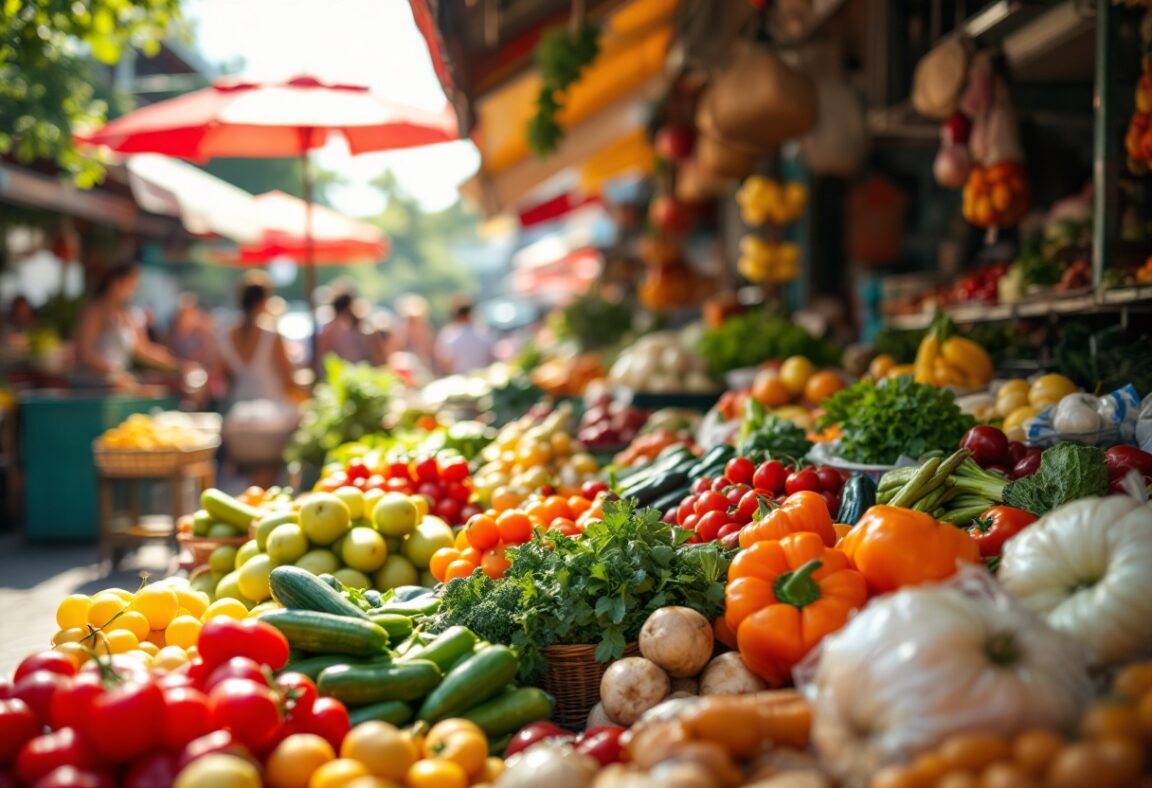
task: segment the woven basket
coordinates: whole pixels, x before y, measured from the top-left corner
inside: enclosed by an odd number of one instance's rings
[[[601,679],[608,665],[595,660],[595,645],[555,645],[544,648],[543,652],[549,663],[549,668],[539,682],[540,687],[555,697],[557,703],[552,719],[563,727],[574,730],[583,730],[591,708],[600,700],[600,689]],[[631,642],[625,646],[624,657],[632,657],[640,655],[638,642]]]
[[[219,445],[219,438],[213,438],[206,444],[188,449],[112,449],[104,447],[99,441],[94,442],[93,447],[94,461],[97,468],[107,473],[142,477],[157,476],[166,476],[181,467],[204,461],[212,460]]]
[[[178,533],[177,540],[180,544],[189,554],[191,558],[190,565],[198,567],[207,563],[212,552],[221,545],[233,545],[238,547],[249,540],[248,536],[214,538],[210,537],[199,537],[186,533]]]

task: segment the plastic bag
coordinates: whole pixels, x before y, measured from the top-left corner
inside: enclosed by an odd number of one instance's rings
[[[983,568],[963,567],[949,582],[906,588],[874,599],[841,630],[825,639],[793,672],[797,685],[813,702],[812,742],[823,761],[848,786],[866,786],[869,776],[887,764],[909,760],[959,731],[980,730],[1012,735],[1032,725],[1066,730],[1075,724],[1093,692],[1081,647],[1014,603]],[[990,654],[996,651],[1004,658],[998,663]]]
[[[1143,407],[1135,387],[1130,384],[1118,390],[1098,398],[1083,394],[1071,394],[1024,423],[1025,441],[1030,445],[1046,447],[1062,441],[1070,441],[1086,445],[1093,445],[1106,448],[1120,443],[1133,444],[1137,442],[1136,433],[1139,419],[1152,420],[1152,410],[1148,406],[1148,397]],[[1070,399],[1092,401],[1099,420],[1099,428],[1082,432],[1062,431],[1058,429],[1060,409]],[[1147,426],[1148,438],[1152,443],[1152,426]]]

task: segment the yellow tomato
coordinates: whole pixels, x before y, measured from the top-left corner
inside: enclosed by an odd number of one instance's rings
[[[77,668],[87,662],[91,655],[87,647],[78,642],[66,642],[55,646],[54,650],[64,654],[71,658]]]
[[[167,585],[153,584],[141,589],[129,605],[130,609],[142,613],[148,620],[151,629],[164,629],[171,622],[180,606],[178,597],[173,589]]]
[[[791,356],[782,363],[779,373],[780,378],[788,389],[794,396],[802,393],[809,379],[816,371],[816,367],[808,358],[801,356]]]
[[[131,631],[124,629],[110,630],[105,633],[110,651],[114,654],[120,654],[139,649],[139,641],[135,635]]]
[[[1002,428],[1009,440],[1022,441],[1025,436],[1023,426],[1024,422],[1036,416],[1039,411],[1034,407],[1025,405],[1011,412],[1004,420]]]
[[[182,666],[188,662],[188,656],[184,649],[177,646],[167,646],[158,650],[154,659],[153,664],[156,668],[164,670],[174,670]]]
[[[151,628],[148,620],[142,613],[132,610],[126,610],[110,621],[106,626],[106,631],[128,630],[140,641],[146,639]]]
[[[469,781],[467,773],[457,764],[451,761],[439,759],[418,760],[409,770],[406,777],[407,788],[467,788]]]
[[[484,770],[478,779],[482,783],[494,783],[504,771],[505,767],[505,762],[501,757],[491,756],[486,759]]]
[[[67,643],[78,643],[87,638],[90,633],[87,628],[75,627],[59,631],[52,638],[52,645],[56,646]]]
[[[56,612],[56,621],[61,630],[76,628],[83,628],[87,624],[92,601],[88,596],[80,594],[73,594],[66,597],[59,605]]]
[[[361,724],[350,730],[343,741],[340,752],[341,757],[361,762],[373,776],[394,780],[403,780],[412,764],[417,760],[417,751],[412,739],[394,726],[381,721],[369,721]]]
[[[140,643],[140,650],[154,657],[159,653],[159,647],[153,642],[146,640]]]
[[[189,615],[175,617],[165,630],[165,641],[167,645],[179,647],[185,649],[196,645],[202,624],[199,619]]]
[[[364,765],[354,760],[341,758],[326,762],[313,772],[308,783],[308,788],[342,788],[352,781],[360,777],[369,776],[369,772]]]
[[[1049,374],[1039,377],[1030,387],[1028,396],[1029,402],[1034,408],[1041,410],[1056,403],[1065,396],[1080,390],[1072,381],[1063,375],[1055,374]]]
[[[307,788],[311,777],[321,766],[336,759],[336,755],[330,744],[323,738],[314,734],[301,733],[291,735],[285,738],[268,757],[265,775],[266,781],[270,788]]]
[[[207,621],[217,616],[224,616],[238,620],[242,620],[248,616],[248,609],[243,603],[236,599],[232,598],[221,598],[210,604],[203,614],[202,621]]]
[[[468,776],[477,776],[484,768],[488,753],[488,741],[483,731],[472,722],[461,719],[448,719],[433,726],[426,736],[423,747],[424,757],[447,760],[458,764]]]
[[[177,596],[180,608],[186,610],[190,615],[194,616],[198,619],[202,617],[210,603],[208,596],[202,592],[197,591],[185,586],[172,587]]]
[[[117,596],[126,602],[130,602],[134,599],[134,594],[128,590],[116,587],[111,588],[100,591],[96,596],[100,596],[110,594]]]
[[[344,788],[405,788],[402,784],[395,781],[382,778],[371,775],[356,778],[345,784]]]
[[[195,760],[181,771],[175,782],[174,788],[202,788],[207,785],[216,788],[260,788],[261,784],[260,774],[255,766],[248,760],[239,756],[223,754],[210,754]]]
[[[88,612],[88,623],[95,627],[100,628],[104,626],[117,614],[126,608],[128,603],[117,595],[102,592],[94,597]]]

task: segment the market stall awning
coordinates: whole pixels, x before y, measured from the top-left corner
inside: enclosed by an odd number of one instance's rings
[[[514,292],[531,295],[547,302],[559,304],[566,303],[587,290],[599,273],[601,262],[600,252],[592,248],[584,248],[565,253],[545,263],[534,262],[516,268],[511,275],[511,284]]]
[[[278,258],[288,258],[301,263],[307,259],[307,238],[305,232],[307,205],[303,200],[279,191],[274,191],[254,197],[253,203],[261,233],[258,241],[240,245],[239,262],[246,264],[259,264]],[[312,248],[316,264],[347,264],[361,262],[382,262],[388,255],[389,247],[385,234],[375,226],[350,218],[323,206],[312,205]]]
[[[190,234],[201,236],[219,236],[241,243],[256,242],[261,236],[261,227],[251,194],[199,168],[180,160],[157,154],[138,154],[128,158],[125,165],[134,199],[143,210],[179,218]]]

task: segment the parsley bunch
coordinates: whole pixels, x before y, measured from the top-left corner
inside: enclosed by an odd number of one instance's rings
[[[712,620],[724,610],[724,583],[731,554],[716,543],[686,545],[690,532],[662,522],[656,509],[637,509],[630,501],[605,504],[604,522],[590,524],[579,538],[569,538],[554,532],[509,550],[511,565],[502,579],[494,581],[478,571],[472,577],[453,580],[445,587],[440,610],[431,623],[431,631],[442,631],[452,625],[466,625],[484,639],[517,647],[521,656],[520,680],[527,682],[537,677],[548,667],[542,649],[557,644],[596,644],[596,659],[605,662],[622,657],[626,643],[636,638],[645,620],[655,609],[669,605],[691,606]]]
[[[825,412],[818,424],[819,429],[838,424],[841,434],[838,450],[839,455],[850,462],[866,464],[894,464],[901,455],[917,458],[932,450],[950,451],[956,447],[966,431],[976,423],[972,417],[963,413],[953,400],[952,392],[945,388],[917,383],[907,376],[875,382],[860,381],[823,402]]]
[[[585,68],[594,61],[599,52],[599,29],[594,25],[586,23],[573,32],[565,28],[554,28],[543,33],[536,51],[536,60],[541,81],[536,113],[529,121],[526,131],[529,146],[542,158],[552,153],[564,138],[564,130],[556,117],[562,108],[561,98],[568,88],[577,81]]]

